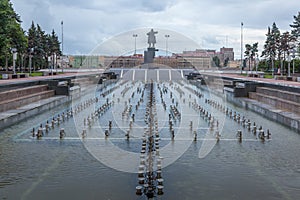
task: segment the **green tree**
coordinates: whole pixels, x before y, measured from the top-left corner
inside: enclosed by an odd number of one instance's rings
[[[245,46],[245,50],[244,54],[245,60],[247,60],[249,62],[248,67],[249,65],[249,70],[250,72],[251,61],[250,56],[251,52],[251,48],[252,48],[250,44],[246,44]]]
[[[215,56],[213,58],[213,63],[214,63],[216,67],[220,67],[220,61],[219,57]]]
[[[36,33],[36,37],[35,54],[35,63],[34,68],[35,70],[37,66],[38,69],[44,68],[46,64],[47,60],[45,60],[46,55],[45,57],[46,52],[45,51],[46,44],[46,39],[45,30],[44,32],[39,24],[37,24]]]
[[[229,62],[229,58],[227,57],[224,61],[224,67],[227,67]]]
[[[50,55],[52,54],[61,55],[60,44],[58,37],[54,30],[54,28],[51,33],[51,35],[48,35],[48,43],[49,47]]]
[[[61,55],[60,47],[60,43],[57,35],[54,30],[54,28],[51,33],[52,34],[48,34],[47,37],[46,50],[48,58],[49,57],[51,56],[53,61],[54,61],[54,57],[55,59],[56,57]],[[51,65],[55,65],[54,64],[52,61]]]
[[[247,44],[245,45],[245,49],[246,49],[244,53],[245,53],[245,57],[249,63],[248,62],[249,66],[249,72],[252,69],[251,64],[252,64],[254,60],[257,55],[258,49],[258,42],[254,43],[253,45]]]
[[[267,38],[266,39],[264,46],[264,50],[262,52],[261,57],[263,57],[270,62],[265,62],[268,63],[272,62],[271,63],[275,62],[274,61],[274,60],[276,53],[275,49],[276,49],[274,45],[275,44],[272,40],[272,36],[270,27],[268,27],[268,31],[266,35]]]
[[[300,38],[300,13],[299,11],[297,16],[292,16],[294,17],[294,21],[293,22],[290,26],[292,29],[291,34],[296,38],[294,39],[299,40]],[[299,43],[298,41],[298,47],[299,45],[300,41]]]
[[[16,48],[20,55],[26,51],[26,38],[23,30],[21,27],[21,22],[20,17],[14,10],[10,1],[11,0],[1,0],[0,3],[0,58],[0,65],[4,66],[5,65],[7,70],[7,66],[12,63],[10,58],[12,57],[11,52],[10,52],[12,48]]]
[[[274,74],[274,67],[275,60],[278,54],[280,54],[281,51],[279,50],[280,46],[279,44],[280,42],[280,32],[275,22],[272,24],[272,28],[268,27],[268,31],[266,35],[266,37],[267,37],[264,45],[264,49],[261,56],[271,61],[272,71],[273,76]],[[280,57],[279,55],[278,57]]]
[[[280,46],[281,50],[283,53],[283,61],[281,65],[282,69],[285,69],[285,64],[284,66],[287,57],[289,57],[291,52],[292,52],[292,49],[294,49],[294,44],[296,40],[296,38],[291,34],[287,31],[288,32],[284,32],[280,37]]]
[[[35,25],[33,21],[32,24],[28,31],[28,45],[29,49],[34,49],[33,58],[33,65],[34,71],[37,67],[40,68],[44,68],[48,67],[48,57],[52,56],[52,60],[55,56],[61,55],[60,47],[60,43],[56,34],[54,30],[52,30],[51,34],[46,34],[42,29],[40,25],[38,23],[35,27]]]

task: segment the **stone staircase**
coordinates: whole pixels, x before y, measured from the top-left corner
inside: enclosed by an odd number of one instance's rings
[[[300,114],[300,93],[294,92],[284,91],[284,90],[265,87],[257,87],[255,92],[249,92],[249,98],[252,99],[256,100],[265,104],[267,104],[281,110],[287,111],[295,113]]]
[[[21,88],[10,90],[0,92],[0,112],[4,112],[10,110],[15,109],[28,104],[39,101],[39,100],[44,99],[51,97],[55,95],[55,91],[53,90],[48,90],[48,85],[34,85],[36,86],[32,86]]]

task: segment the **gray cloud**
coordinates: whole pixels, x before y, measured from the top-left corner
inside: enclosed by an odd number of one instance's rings
[[[160,0],[112,0],[108,1],[104,0],[22,0],[12,0],[15,10],[20,14],[23,21],[22,26],[26,31],[29,27],[32,20],[41,25],[45,30],[50,32],[54,28],[59,35],[61,34],[60,20],[64,20],[64,45],[66,53],[72,54],[79,53],[88,53],[106,38],[111,38],[115,35],[142,27],[169,29],[187,36],[198,43],[205,48],[209,48],[218,49],[224,45],[224,37],[228,35],[228,45],[234,48],[237,55],[239,54],[240,42],[240,22],[244,21],[244,28],[245,42],[253,43],[258,41],[261,47],[263,46],[265,34],[268,27],[275,21],[280,29],[284,31],[289,29],[289,25],[293,20],[293,15],[296,15],[299,10],[299,2],[295,0],[254,0],[250,1],[242,0],[212,0],[208,1],[200,0],[168,0],[164,1]],[[182,45],[183,50],[188,48]]]

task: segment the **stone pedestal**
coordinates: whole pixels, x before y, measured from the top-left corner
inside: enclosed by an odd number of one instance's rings
[[[151,47],[146,50],[148,51],[144,51],[144,64],[151,63],[153,63],[153,60],[155,56],[155,51],[157,51],[155,48]]]

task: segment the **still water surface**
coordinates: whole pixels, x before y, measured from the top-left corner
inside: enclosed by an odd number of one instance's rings
[[[285,199],[289,200],[300,199],[300,135],[294,131],[266,119],[256,114],[227,103],[226,105],[272,132],[271,139],[264,142],[259,141],[254,135],[228,117],[224,118],[224,126],[221,131],[221,140],[217,143],[209,154],[203,158],[199,159],[198,154],[205,137],[205,131],[198,130],[198,141],[192,142],[190,146],[178,160],[163,169],[162,175],[164,180],[164,194],[155,198],[160,199],[178,199],[182,200],[199,199],[222,199],[226,200],[255,199],[273,200]],[[38,140],[31,138],[30,130],[35,127],[72,106],[71,103],[50,110],[0,131],[0,199],[26,199],[30,200],[41,199],[79,199],[146,199],[146,196],[137,196],[134,189],[138,184],[138,174],[118,171],[103,164],[91,155],[79,138],[73,119],[68,119],[60,126],[65,128],[68,137],[62,140],[58,139],[59,128],[50,131],[45,139]],[[137,140],[115,139],[113,143],[123,149],[134,152],[140,152],[141,142]],[[216,116],[221,113],[204,103],[204,98],[211,98],[221,103],[221,99],[201,90],[205,97],[197,100],[199,104],[210,110]],[[100,126],[107,126],[108,119],[112,117],[113,113],[108,112],[99,119]],[[170,141],[168,131],[161,128],[162,146]],[[244,141],[238,142],[235,138],[237,129],[242,129]],[[207,128],[207,123],[199,117],[199,126]],[[73,105],[82,101],[90,95],[74,101]],[[136,89],[133,85],[127,93],[131,94]],[[136,119],[143,118],[143,114],[137,112]],[[99,96],[100,91],[96,90],[91,96]],[[118,137],[119,131],[116,127],[114,137]],[[88,133],[88,138],[96,135],[96,133]],[[156,91],[156,98],[159,99],[159,93]],[[167,105],[171,101],[166,97]],[[143,103],[139,112],[143,112]],[[99,105],[106,100],[99,100]]]

